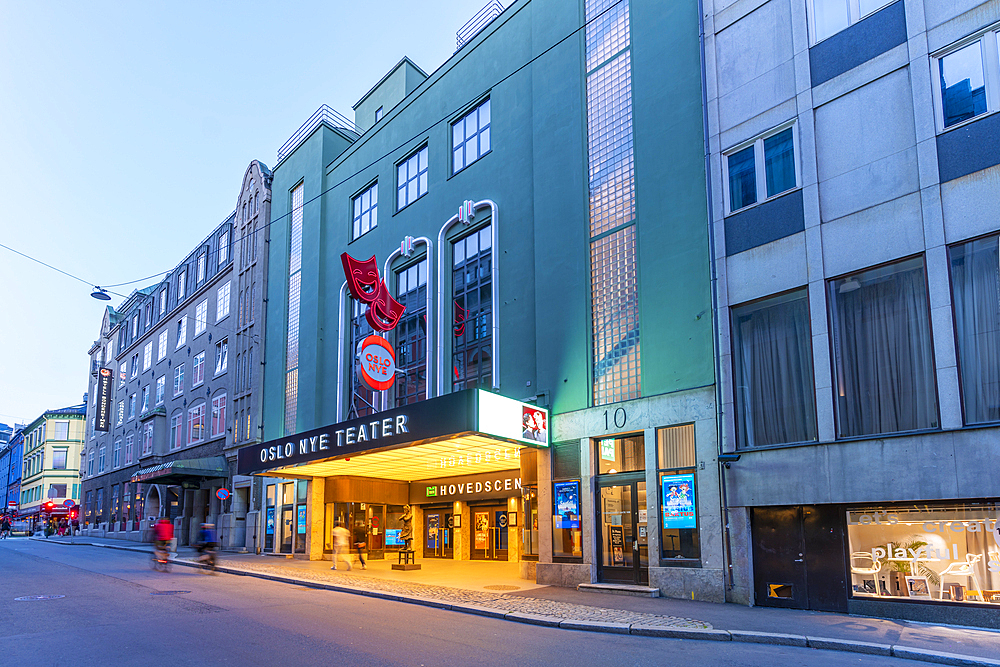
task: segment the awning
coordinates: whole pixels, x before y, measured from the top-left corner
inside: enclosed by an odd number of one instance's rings
[[[141,469],[131,477],[131,482],[147,482],[159,484],[180,485],[186,482],[199,482],[203,480],[228,477],[229,471],[228,463],[225,457],[208,457],[203,458],[175,460]]]

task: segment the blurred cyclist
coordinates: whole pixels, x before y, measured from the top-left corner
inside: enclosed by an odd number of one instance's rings
[[[155,548],[158,555],[163,559],[167,559],[170,544],[174,536],[173,524],[167,518],[160,518],[154,527],[154,532]]]

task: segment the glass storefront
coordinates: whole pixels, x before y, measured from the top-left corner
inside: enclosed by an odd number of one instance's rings
[[[355,543],[360,542],[365,544],[366,557],[372,559],[381,559],[402,549],[404,545],[399,537],[402,526],[401,518],[403,511],[403,505],[339,502],[325,504],[324,552],[333,553],[332,531],[338,520],[350,531],[352,548]]]
[[[938,506],[857,508],[847,510],[847,528],[849,543],[850,593],[855,598],[886,599],[905,599],[935,602],[1000,604],[1000,503],[971,503]]]
[[[657,458],[661,524],[661,555],[664,565],[695,566],[700,565],[700,543],[698,529],[696,484],[696,464],[694,426],[690,424],[657,429]]]

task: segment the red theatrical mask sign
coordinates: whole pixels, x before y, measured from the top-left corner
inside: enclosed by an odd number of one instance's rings
[[[406,308],[390,296],[384,280],[380,279],[377,262],[375,256],[365,261],[358,261],[345,252],[341,256],[348,288],[353,298],[368,305],[365,317],[374,330],[386,332],[396,327]]]

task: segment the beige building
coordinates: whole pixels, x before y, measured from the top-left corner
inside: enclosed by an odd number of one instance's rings
[[[24,428],[23,469],[19,515],[26,518],[43,519],[46,515],[61,516],[68,515],[69,511],[66,501],[71,499],[75,505],[80,505],[80,485],[79,466],[85,432],[86,404],[46,411]],[[51,511],[46,511],[44,506],[47,501],[52,501]]]

